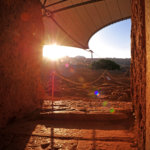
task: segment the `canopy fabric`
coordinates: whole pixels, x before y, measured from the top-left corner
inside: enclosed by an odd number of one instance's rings
[[[43,20],[45,28],[45,38],[46,38],[48,42],[60,44],[61,45],[77,47],[87,49],[88,47],[88,42],[91,37],[94,33],[108,25],[131,17],[131,0],[41,0],[42,6]]]

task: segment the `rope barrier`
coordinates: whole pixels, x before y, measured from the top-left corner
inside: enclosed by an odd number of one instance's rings
[[[118,84],[125,85],[129,85],[127,83],[123,83],[118,81],[118,79],[113,77],[107,70],[106,73],[112,80],[113,80]]]
[[[125,83],[123,83],[118,81],[118,79],[113,77],[106,69],[98,78],[90,82],[86,82],[82,83],[74,81],[72,81],[72,80],[65,77],[57,72],[53,72],[51,76],[51,81],[50,79],[46,85],[48,85],[48,89],[49,89],[51,85],[52,89],[52,92],[51,90],[52,94],[52,100],[54,96],[54,76],[56,76],[63,80],[64,80],[75,85],[77,85],[81,87],[84,86],[82,87],[86,86],[86,88],[92,84],[93,84],[98,81],[102,78],[107,79],[105,80],[110,80],[106,78],[108,77],[107,76],[109,77],[112,82],[113,80],[116,84],[125,85],[129,85]],[[44,91],[42,90],[41,92],[43,93]],[[103,84],[103,83],[101,84],[102,86]],[[47,96],[47,95],[48,94],[44,95]],[[46,88],[45,90],[47,91]],[[98,85],[100,86],[100,84]]]
[[[79,83],[81,82],[72,81],[72,80],[65,77],[57,72],[55,72],[55,75],[63,80],[64,80],[75,85],[77,85],[84,86],[84,85],[88,86],[95,83],[95,82],[99,81],[102,77],[105,78],[104,75],[106,75],[110,77],[111,79],[112,80],[113,80],[118,84],[126,85],[126,83],[119,82],[118,79],[113,77],[109,72],[105,70],[98,78],[93,81],[89,82]]]
[[[66,81],[76,85],[90,85],[96,82],[101,79],[104,75],[106,71],[104,71],[98,78],[94,80],[95,81],[81,83],[73,81],[67,78],[66,78],[58,73],[56,71],[55,75]]]

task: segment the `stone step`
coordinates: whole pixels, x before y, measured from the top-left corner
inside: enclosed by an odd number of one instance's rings
[[[73,113],[74,112],[65,111],[67,112],[63,111],[57,111],[53,112],[49,112],[43,113],[45,112],[40,113],[39,118],[40,119],[47,119],[64,120],[77,120],[81,121],[79,120],[95,121],[111,121],[120,120],[120,121],[124,120],[128,120],[132,118],[133,117],[129,114],[123,113],[113,113],[115,114],[107,113],[95,113],[97,112],[91,113],[87,113],[87,114],[83,112],[83,113],[79,111],[77,113],[77,111]]]

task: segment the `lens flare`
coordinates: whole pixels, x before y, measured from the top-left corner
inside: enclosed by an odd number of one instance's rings
[[[99,93],[100,92],[96,91],[93,93],[97,96]]]
[[[96,90],[94,93],[97,97],[100,97],[100,93]]]
[[[110,113],[114,113],[115,111],[114,107],[113,109],[112,107],[110,110]]]
[[[108,102],[106,101],[105,100],[102,104],[102,106],[105,106],[103,107],[107,106]]]
[[[68,62],[67,64],[66,62],[65,67],[68,68],[69,66]]]

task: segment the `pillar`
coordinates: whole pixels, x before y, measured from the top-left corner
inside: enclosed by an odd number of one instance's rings
[[[42,59],[42,50],[43,28],[41,9],[41,5],[40,0],[0,0],[0,29],[1,33],[0,40],[0,127],[4,126],[9,122],[13,121],[15,118],[23,116],[23,115],[32,111],[39,107],[40,103],[37,97],[38,77],[39,79],[40,70],[39,70]]]
[[[146,150],[150,150],[150,0],[145,0],[145,17],[146,33],[146,64],[147,62],[146,68],[147,72],[146,70]]]
[[[133,105],[135,113],[136,120],[135,123],[135,129],[138,146],[138,150],[145,150],[146,134],[146,37],[145,32],[146,34],[145,19],[145,1],[141,0],[132,0],[131,6],[132,10],[131,18],[132,22],[131,35],[131,95],[133,103]]]

